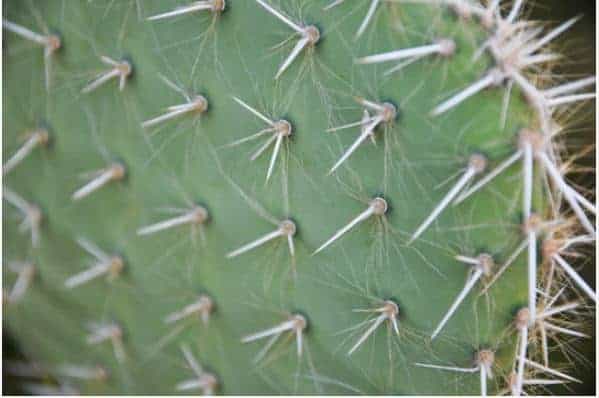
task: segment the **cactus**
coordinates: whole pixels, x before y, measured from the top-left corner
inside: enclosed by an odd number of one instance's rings
[[[4,364],[8,372],[26,377],[23,388],[32,393],[136,394],[140,393],[267,394],[480,394],[542,392],[552,384],[576,383],[579,364],[594,366],[593,359],[577,351],[575,342],[589,334],[596,296],[572,257],[594,243],[594,205],[583,190],[567,181],[572,166],[562,140],[572,109],[595,96],[584,93],[596,79],[567,80],[549,73],[559,53],[553,45],[576,20],[550,26],[526,23],[524,1],[400,0],[214,0],[194,1],[123,0],[81,2],[9,1],[3,6],[4,255],[4,326],[18,341],[30,362]]]

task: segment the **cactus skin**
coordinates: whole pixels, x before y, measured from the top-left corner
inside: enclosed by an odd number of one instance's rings
[[[170,10],[182,2],[87,1],[63,7],[59,2],[5,2],[3,17],[34,29],[35,12],[65,43],[53,58],[52,87],[45,92],[41,49],[5,31],[4,44],[3,155],[6,160],[18,147],[21,133],[41,125],[49,126],[52,145],[37,149],[5,178],[4,185],[41,207],[44,215],[39,248],[32,248],[29,239],[18,233],[13,207],[4,206],[3,263],[26,259],[37,266],[35,279],[20,302],[4,306],[4,323],[29,355],[52,368],[61,363],[101,365],[110,373],[106,380],[77,383],[76,388],[84,394],[174,393],[176,384],[191,377],[178,345],[188,344],[198,361],[219,378],[218,394],[324,393],[329,394],[479,394],[478,376],[438,372],[413,366],[416,361],[470,367],[476,350],[495,349],[495,375],[488,392],[501,391],[515,358],[516,336],[510,328],[517,309],[527,304],[526,255],[520,256],[485,298],[474,289],[434,342],[429,336],[463,285],[467,271],[453,256],[490,253],[500,265],[522,240],[518,167],[512,167],[469,201],[447,208],[423,236],[408,246],[409,236],[455,182],[438,185],[463,169],[472,153],[483,153],[493,165],[513,152],[519,130],[536,122],[529,105],[514,89],[505,128],[499,126],[503,90],[489,89],[439,118],[428,114],[441,100],[479,78],[492,64],[490,57],[471,62],[473,54],[488,34],[476,20],[462,21],[444,7],[382,3],[374,20],[359,41],[352,39],[369,6],[347,2],[324,13],[325,1],[271,1],[272,6],[321,29],[321,41],[307,54],[302,53],[277,82],[273,78],[292,45],[276,52],[269,49],[293,32],[253,1],[229,0],[227,10],[216,17],[200,13],[150,23],[146,17]],[[359,132],[326,133],[325,129],[358,120],[363,114],[353,97],[362,96],[398,105],[399,117],[388,130],[377,132],[377,146],[363,144],[333,176],[326,173]],[[263,123],[233,100],[234,95],[274,119],[286,119],[293,125],[293,135],[285,140],[271,180],[264,184],[270,151],[254,162],[248,160],[253,144],[225,148],[227,144],[261,130]],[[442,37],[455,39],[458,51],[451,58],[427,57],[389,77],[382,76],[386,66],[354,65],[355,58],[395,49],[421,45]],[[252,361],[262,343],[241,344],[241,337],[277,324],[296,311],[306,316],[309,325],[304,337],[305,353],[298,361],[293,344],[284,345],[256,365]],[[126,268],[113,282],[97,279],[82,287],[67,291],[63,281],[84,269],[90,258],[74,241],[85,237],[110,254],[122,255]],[[344,332],[367,318],[353,309],[374,308],[379,300],[392,299],[398,304],[401,336],[390,341],[384,324],[351,356],[345,355],[360,335]],[[297,225],[295,261],[292,265],[286,242],[272,242],[230,260],[225,254],[276,228],[256,213],[236,185],[280,220],[291,218]],[[169,217],[160,207],[189,207],[190,202],[205,206],[211,216],[204,227],[206,241],[191,239],[188,225],[148,236],[136,236],[137,229]],[[203,115],[184,115],[153,129],[143,129],[140,123],[185,100],[159,79],[160,74],[207,98],[210,107]],[[385,224],[370,218],[316,256],[311,253],[353,216],[359,214],[374,195],[383,195],[390,205]],[[70,195],[82,185],[79,173],[104,168],[115,160],[126,166],[126,179],[110,183],[81,201],[71,202]],[[130,60],[134,70],[121,93],[113,81],[86,95],[79,92],[103,68],[99,55]],[[85,324],[90,321],[116,321],[122,328],[127,360],[118,362],[109,343],[87,346]],[[208,326],[196,319],[165,325],[163,318],[193,302],[203,292],[216,302]],[[534,209],[548,209],[539,179],[535,184]],[[3,280],[13,282],[15,277],[3,267]]]

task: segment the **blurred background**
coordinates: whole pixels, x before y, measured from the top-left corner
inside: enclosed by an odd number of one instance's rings
[[[559,74],[575,77],[588,76],[596,73],[596,0],[536,0],[531,19],[563,21],[580,14],[584,17],[568,31],[563,36],[559,43],[558,49],[566,55],[563,63],[555,72]],[[582,105],[572,118],[568,133],[567,144],[572,154],[585,154],[576,161],[579,172],[568,175],[570,179],[594,194],[590,197],[595,198],[596,142],[596,111],[595,101]],[[593,328],[585,332],[594,337],[586,340],[578,340],[576,350],[583,353],[593,363],[577,367],[577,377],[582,379],[582,384],[570,384],[565,388],[555,388],[552,392],[557,395],[576,394],[596,396],[596,331],[593,324]],[[589,249],[579,261],[584,265],[584,276],[591,285],[595,287],[596,275],[596,261],[594,249]]]

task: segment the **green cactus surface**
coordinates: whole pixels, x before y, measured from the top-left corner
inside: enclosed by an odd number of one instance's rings
[[[576,282],[556,257],[580,270],[563,243],[579,249],[594,243],[594,219],[582,191],[564,190],[571,155],[561,141],[570,114],[585,97],[566,99],[585,90],[550,96],[548,90],[578,79],[551,75],[559,38],[540,43],[559,23],[523,26],[527,11],[516,4],[472,1],[268,0],[158,0],[6,1],[3,6],[3,244],[4,328],[14,336],[29,362],[4,364],[8,372],[41,375],[42,381],[23,377],[25,391],[94,394],[493,394],[518,391],[518,378],[568,380],[521,362],[522,357],[575,378],[578,366],[594,366],[594,359],[576,350],[576,342],[593,332],[594,293]],[[446,111],[438,106],[487,76],[495,77],[483,89]],[[510,40],[540,47],[521,59],[500,59]],[[516,153],[521,156],[479,190],[464,198],[459,196]],[[365,57],[405,48],[420,48],[423,54],[385,62]],[[458,295],[470,282],[471,288],[443,327],[434,332]],[[32,149],[11,168],[7,160],[26,145]],[[522,385],[528,393],[546,393],[546,385]],[[526,175],[526,145],[531,147],[532,177]],[[361,221],[337,238],[333,235],[352,220]],[[38,34],[37,41],[18,32],[20,26]],[[436,216],[432,210],[445,199],[451,200]],[[353,144],[355,152],[331,170]],[[469,368],[459,373],[430,366]],[[432,222],[418,234],[414,234],[431,214]],[[578,334],[563,334],[543,322]],[[181,15],[160,15],[177,9]]]

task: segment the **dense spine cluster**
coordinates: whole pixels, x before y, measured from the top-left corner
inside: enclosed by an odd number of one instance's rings
[[[293,393],[467,393],[521,395],[555,385],[581,381],[565,370],[555,351],[561,348],[569,361],[581,361],[561,339],[587,338],[585,331],[597,294],[570,260],[577,247],[596,243],[596,205],[567,180],[559,150],[560,110],[594,98],[594,93],[579,93],[595,84],[595,76],[554,84],[543,75],[561,54],[549,46],[578,20],[574,18],[549,30],[523,18],[525,1],[425,0],[304,1],[246,0],[177,1],[175,7],[129,0],[117,4],[82,3],[67,12],[51,3],[23,5],[8,1],[3,11],[5,88],[4,129],[3,198],[18,213],[20,231],[31,235],[26,246],[12,233],[11,219],[4,218],[4,307],[8,328],[23,337],[24,348],[45,363],[5,363],[8,373],[29,379],[51,374],[55,384],[24,383],[25,390],[39,393],[106,392]],[[29,100],[33,120],[21,145],[14,144],[17,109]],[[87,19],[102,10],[119,32],[84,31]],[[43,47],[42,71],[22,61],[23,42]],[[71,345],[94,349],[106,364],[81,363],[81,351],[71,361]],[[31,94],[12,93],[23,68],[42,79],[26,82]],[[412,17],[416,27],[433,29],[404,45]],[[175,24],[188,18],[202,31],[198,37]],[[48,343],[30,327],[46,328],[61,341]],[[34,165],[46,182],[30,189]],[[194,35],[193,62],[186,62],[190,49],[183,33]],[[72,69],[78,61],[95,69],[94,74]],[[47,18],[64,28],[58,34],[44,25]],[[433,371],[440,375],[436,386],[425,383]],[[239,155],[262,138],[248,159]],[[82,248],[87,266],[73,264]],[[32,192],[48,192],[41,207]],[[90,141],[101,162],[88,157]],[[29,14],[44,28],[37,34]],[[189,81],[181,83],[182,70],[191,73]],[[344,139],[345,130],[356,132],[353,139]],[[160,216],[149,213],[161,203]],[[84,168],[81,183],[74,174]],[[170,368],[173,362],[191,369]],[[260,159],[272,147],[268,160]]]

